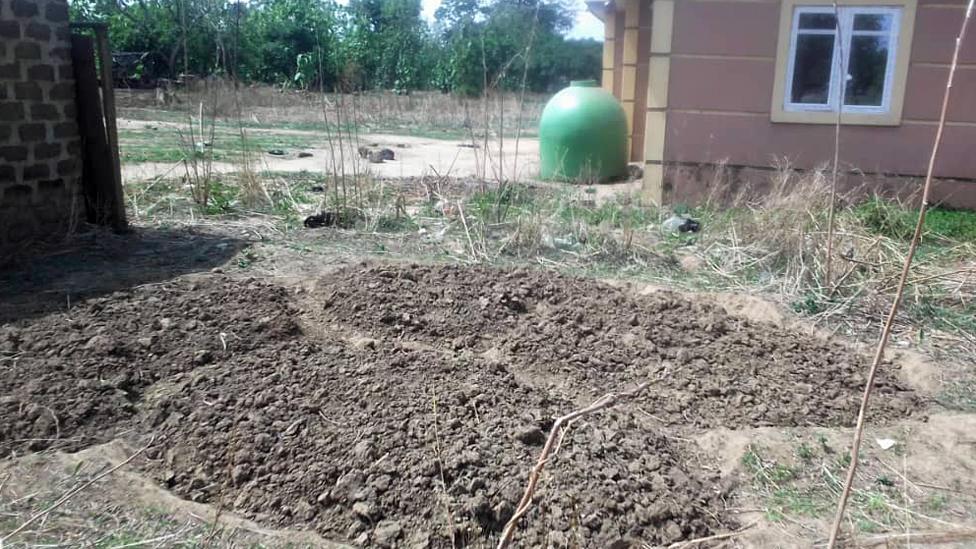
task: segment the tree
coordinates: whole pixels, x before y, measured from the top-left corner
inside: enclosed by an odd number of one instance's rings
[[[438,73],[452,91],[464,94],[480,94],[486,82],[504,89],[515,89],[521,87],[523,74],[529,89],[535,91],[549,91],[558,84],[583,75],[599,74],[600,60],[598,51],[593,71],[586,71],[572,66],[578,60],[562,53],[560,48],[567,47],[576,55],[582,54],[584,59],[592,60],[595,50],[594,44],[575,44],[565,41],[562,34],[571,27],[574,19],[571,6],[564,0],[445,0],[436,13],[446,54]]]
[[[572,25],[573,14],[569,0],[445,0],[437,11],[433,29],[423,18],[421,0],[350,0],[348,6],[338,6],[334,0],[70,0],[74,20],[106,21],[116,51],[145,51],[166,59],[171,77],[183,72],[201,75],[227,74],[245,81],[259,81],[311,89],[388,89],[400,92],[429,88],[479,95],[485,84],[513,90],[521,86],[523,74],[531,91],[551,91],[570,79],[600,75],[600,44],[565,40],[562,35]]]
[[[241,58],[242,74],[246,79],[270,82],[286,82],[306,88],[321,84],[327,88],[335,85],[339,71],[338,59],[340,51],[338,29],[340,22],[337,5],[327,0],[260,0],[252,3],[242,26]]]

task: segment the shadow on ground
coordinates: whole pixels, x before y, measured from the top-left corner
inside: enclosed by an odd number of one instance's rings
[[[0,325],[56,311],[64,311],[75,304],[89,298],[136,286],[163,281],[185,274],[207,271],[225,264],[247,245],[247,241],[225,235],[184,228],[146,228],[138,227],[125,234],[120,234],[99,230],[75,236],[70,241],[33,250],[28,254],[0,261]]]

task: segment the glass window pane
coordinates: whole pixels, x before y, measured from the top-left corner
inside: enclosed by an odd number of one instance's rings
[[[851,47],[849,69],[850,77],[847,82],[845,96],[845,105],[868,106],[882,106],[887,70],[889,46],[889,38],[885,36],[853,36],[851,40]]]
[[[892,26],[893,18],[890,14],[856,14],[854,17],[854,31],[890,31]]]
[[[799,19],[799,28],[805,30],[833,30],[836,26],[836,19],[833,13],[801,13]]]
[[[796,55],[794,61],[794,71],[792,85],[791,102],[798,104],[828,104],[835,35],[818,35],[802,34],[796,37]]]

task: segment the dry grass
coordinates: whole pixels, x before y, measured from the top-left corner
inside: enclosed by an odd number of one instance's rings
[[[795,434],[793,441],[776,441],[774,446],[750,444],[741,460],[743,472],[751,477],[752,494],[766,519],[773,523],[795,525],[811,537],[821,537],[825,522],[831,518],[834,507],[843,487],[844,473],[850,462],[849,454],[839,451],[840,438],[806,432]],[[916,458],[912,458],[912,441],[906,437],[902,445],[887,453],[871,448],[871,456],[857,474],[857,488],[853,491],[847,525],[852,537],[858,540],[873,533],[889,533],[922,532],[934,530],[959,530],[971,521],[973,497],[948,488],[926,485],[910,467]]]
[[[522,121],[537,121],[548,97],[540,94],[499,93],[485,98],[471,98],[435,92],[416,92],[405,96],[387,92],[368,92],[353,94],[320,93],[285,90],[267,85],[242,86],[236,89],[232,82],[220,79],[205,79],[177,90],[172,94],[173,100],[159,105],[154,92],[146,90],[119,90],[117,98],[122,118],[145,118],[161,111],[178,115],[194,109],[201,103],[206,103],[220,121],[237,122],[238,105],[244,114],[242,122],[250,126],[301,127],[316,128],[340,123],[372,131],[398,131],[435,136],[466,137],[472,132],[480,137],[490,134],[501,128],[513,135],[516,128],[516,114],[522,106]],[[523,133],[534,131],[532,125],[524,124]],[[327,109],[322,108],[323,99],[328,105]]]
[[[436,174],[408,182],[379,179],[369,173],[369,164],[342,160],[355,158],[361,135],[372,126],[426,128],[446,127],[481,145],[521,121],[536,119],[542,102],[528,96],[520,114],[518,94],[469,99],[430,93],[401,96],[383,93],[339,95],[283,91],[268,86],[235,88],[228,81],[200,81],[177,94],[183,101],[172,110],[187,124],[185,184],[196,202],[210,212],[284,217],[288,228],[300,227],[304,216],[324,210],[354,221],[356,231],[397,237],[399,247],[409,240],[467,262],[530,262],[566,270],[639,277],[682,286],[766,294],[825,325],[859,336],[871,333],[892,299],[907,245],[897,237],[877,233],[855,214],[853,197],[838,195],[832,260],[827,263],[831,187],[828,167],[803,173],[783,162],[762,187],[761,198],[735,184],[733,170],[719,168],[713,172],[712,195],[693,213],[703,221],[704,233],[691,238],[662,235],[657,227],[667,214],[643,203],[635,196],[622,195],[598,205],[583,186],[559,190],[521,185],[496,169],[500,159],[482,156],[483,176],[463,182]],[[923,338],[976,351],[976,324],[965,320],[976,291],[974,243],[950,241],[929,235],[912,279],[907,306],[897,319],[896,339],[918,342]],[[316,182],[325,192],[310,195],[309,185],[290,176],[263,172],[248,153],[246,124],[316,124],[332,152]],[[199,138],[221,120],[239,132],[242,144],[237,173],[216,177],[209,173],[210,153]],[[166,203],[160,201],[138,208],[147,215],[165,210]],[[689,256],[702,266],[692,273],[677,266]],[[134,191],[129,200],[135,205],[147,199]]]
[[[281,530],[264,529],[236,517],[222,516],[211,507],[177,499],[152,484],[150,480],[127,467],[108,475],[109,470],[123,462],[122,445],[111,443],[72,454],[45,452],[7,461],[0,466],[0,535],[13,533],[18,526],[27,526],[5,541],[4,547],[91,547],[95,548],[152,547],[211,547],[215,548],[289,546],[339,547],[311,534]],[[73,498],[65,499],[65,495],[87,483],[94,483],[91,487]],[[30,523],[30,518],[40,516],[43,511],[42,518]],[[63,500],[62,504],[52,509],[52,504]]]
[[[688,250],[705,264],[710,286],[729,291],[758,292],[771,295],[825,325],[863,335],[874,332],[894,296],[908,246],[903,240],[873,231],[857,216],[854,197],[841,195],[836,217],[832,284],[826,284],[829,180],[823,171],[799,172],[784,165],[771,177],[768,194],[758,200],[740,195],[724,208],[714,203],[702,209],[707,229],[695,247]],[[896,338],[919,342],[919,315],[928,310],[959,311],[963,316],[976,297],[976,243],[951,240],[929,233],[910,277],[907,306],[898,317]],[[973,326],[946,326],[953,319],[944,316],[939,320],[943,329],[930,330],[929,336],[952,341],[976,352],[976,339],[971,335]]]

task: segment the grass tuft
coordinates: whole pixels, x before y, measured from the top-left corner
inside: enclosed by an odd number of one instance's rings
[[[888,200],[878,197],[874,197],[857,206],[854,210],[855,217],[875,234],[896,240],[908,241],[912,238],[918,218],[917,208],[910,208],[898,202]],[[962,242],[976,242],[976,212],[947,209],[936,207],[928,211],[924,225],[925,235]]]

